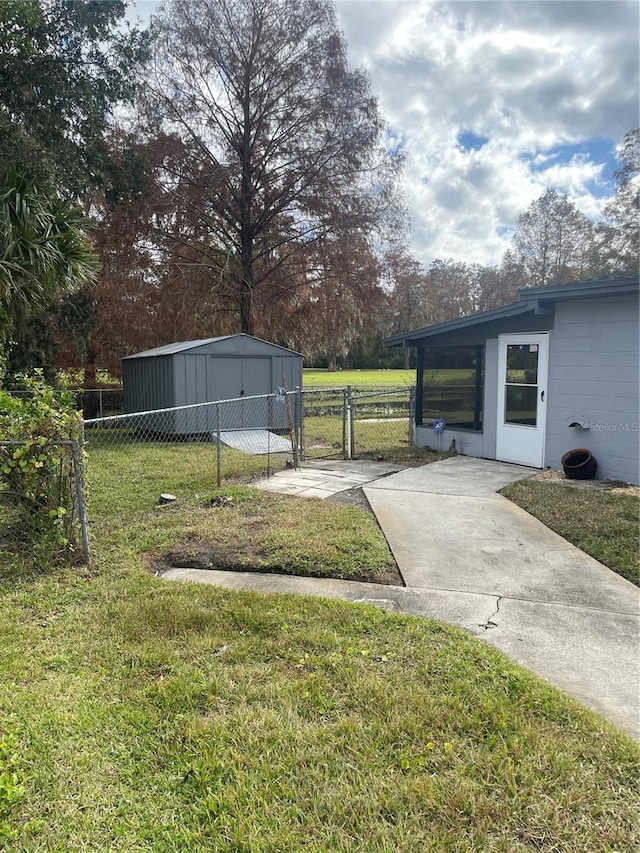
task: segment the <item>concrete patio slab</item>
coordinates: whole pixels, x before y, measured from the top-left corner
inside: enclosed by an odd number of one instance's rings
[[[289,469],[277,472],[267,479],[256,483],[255,487],[261,490],[275,493],[311,497],[319,497],[324,499],[338,493],[360,487],[377,479],[398,472],[398,466],[386,463],[366,462],[361,463],[337,460],[331,464],[324,459],[321,463],[305,463],[305,467],[295,470]],[[326,467],[329,463],[332,467]]]
[[[415,468],[408,468],[377,484],[372,483],[370,488],[379,488],[418,493],[476,496],[494,496],[496,492],[510,483],[521,480],[538,473],[537,469],[468,457],[456,456],[439,462]]]

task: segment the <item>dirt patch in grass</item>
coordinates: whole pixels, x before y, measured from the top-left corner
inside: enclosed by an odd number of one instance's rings
[[[213,570],[274,573],[301,576],[333,578],[403,586],[402,578],[384,536],[371,512],[362,493],[338,504],[315,499],[266,494],[252,489],[238,487],[220,491],[206,500],[206,505],[191,513],[191,529],[166,550],[147,557],[146,562],[151,572],[161,574],[170,568],[193,568]]]
[[[551,469],[547,469],[529,478],[531,482],[536,482],[541,481],[562,486],[589,491],[605,491],[615,494],[621,494],[640,497],[640,487],[629,484],[622,481],[618,481],[599,479],[575,480],[567,477],[562,470]]]
[[[165,555],[163,562],[173,568],[191,568],[215,570],[246,571],[245,559],[256,560],[257,556],[252,553],[250,548],[245,549],[243,554],[234,547],[227,547],[198,540],[192,540],[176,546]]]
[[[190,568],[217,571],[244,572],[259,572],[314,577],[328,577],[388,585],[404,586],[404,582],[396,564],[390,565],[375,572],[360,570],[341,571],[337,569],[327,576],[323,566],[305,565],[304,570],[289,566],[279,566],[271,561],[268,553],[258,553],[249,545],[242,548],[230,548],[203,541],[192,541],[178,545],[160,558],[149,561],[149,567],[152,573],[160,575],[172,568]]]
[[[365,495],[362,487],[356,487],[330,496],[326,500],[331,503],[343,504],[357,507],[373,515],[371,507]]]
[[[371,451],[360,451],[354,456],[354,460],[371,460],[379,462],[388,462],[406,467],[417,467],[446,459],[456,454],[448,451],[435,451],[425,447],[403,446],[398,445]]]

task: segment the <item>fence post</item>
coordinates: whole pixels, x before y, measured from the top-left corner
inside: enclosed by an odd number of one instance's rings
[[[409,396],[409,410],[408,433],[408,442],[411,448],[414,444],[414,426],[415,416],[416,394],[416,390],[415,386],[411,386]]]
[[[346,426],[347,422],[347,391],[346,386],[343,392],[343,404],[342,427],[342,455],[343,459],[347,459],[347,430]]]
[[[294,470],[298,470],[300,466],[298,449],[295,431],[293,412],[291,406],[290,393],[288,390],[286,382],[286,377],[283,377],[285,396],[285,407],[289,430],[289,434],[292,446],[292,453]]]
[[[343,430],[343,455],[346,460],[350,460],[352,457],[352,436],[351,403],[351,386],[347,385],[345,389],[344,409]]]
[[[352,459],[356,451],[355,446],[355,425],[357,402],[357,393],[354,392],[350,386],[349,388],[350,404],[349,410],[350,414],[349,420],[350,438],[350,454],[349,458]]]
[[[296,417],[297,441],[299,450],[300,460],[305,461],[304,434],[304,420],[303,397],[303,393],[300,386],[296,386],[295,390],[296,394],[296,407],[297,405]]]
[[[102,418],[103,416],[103,390],[99,388],[99,417]]]
[[[90,548],[88,530],[88,524],[84,491],[84,465],[81,450],[84,444],[84,428],[81,424],[79,441],[73,440],[71,444],[75,485],[81,536],[81,541],[84,561],[87,566],[90,565]]]
[[[271,431],[275,426],[273,415],[273,406],[275,395],[270,394],[267,398],[267,478],[270,478],[271,474],[270,458],[271,454],[270,445]]]
[[[220,412],[220,404],[218,401],[216,404],[216,456],[217,478],[217,487],[220,488],[221,484],[221,455],[222,451],[221,446],[221,435]]]

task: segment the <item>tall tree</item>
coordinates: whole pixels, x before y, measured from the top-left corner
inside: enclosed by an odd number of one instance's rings
[[[603,212],[612,225],[606,229],[607,257],[609,269],[614,272],[628,272],[637,271],[639,266],[640,218],[640,127],[627,133],[620,148],[619,156],[622,162],[620,169],[616,171],[617,187],[615,195],[605,207]]]
[[[523,262],[531,285],[538,286],[561,280],[567,280],[579,278],[589,271],[593,246],[593,224],[563,195],[552,189],[547,189],[518,219],[513,239],[514,247]]]
[[[123,172],[116,169],[106,139],[116,105],[132,100],[135,74],[148,57],[149,35],[124,24],[128,0],[6,0],[0,4],[0,164],[20,175],[29,175],[37,192],[37,203],[48,203],[60,213],[63,198],[82,206],[85,214],[97,215],[96,194],[113,199],[122,194]],[[53,354],[50,278],[42,279],[39,298],[28,298],[28,286],[34,288],[34,280],[22,273],[19,291],[13,291],[13,311],[27,298],[29,313],[28,326],[16,327],[21,340],[12,350],[12,363],[38,367]],[[77,340],[86,335],[87,323],[96,315],[90,299],[74,294],[65,322]],[[68,206],[62,218],[74,229],[78,213]],[[54,288],[57,298],[68,289],[59,277]],[[39,243],[40,267],[51,244]],[[30,211],[35,210],[33,197],[29,202]],[[9,247],[0,245],[0,253],[6,253]],[[76,286],[84,277],[75,277]]]
[[[518,289],[525,287],[528,283],[524,266],[512,250],[506,250],[500,265],[486,267],[480,266],[475,266],[474,283],[474,292],[475,310],[484,311],[516,301]]]
[[[293,256],[308,244],[346,227],[375,227],[390,204],[396,161],[381,148],[383,124],[364,71],[348,69],[345,43],[336,26],[334,6],[325,0],[174,0],[157,20],[158,48],[145,96],[151,133],[164,129],[179,133],[189,154],[179,171],[166,170],[166,185],[179,206],[185,203],[185,186],[192,183],[206,188],[206,196],[192,208],[205,230],[190,246],[199,256],[198,263],[209,270],[211,290],[236,304],[240,331],[254,332],[258,294],[272,290],[276,278],[280,288],[299,286],[298,265]]]
[[[434,322],[439,322],[463,316],[474,311],[476,307],[474,299],[474,268],[463,262],[455,261],[451,259],[444,260],[436,259],[431,264],[428,271],[426,280],[434,315]]]
[[[88,238],[88,224],[79,209],[71,206],[68,202],[40,191],[33,180],[24,174],[13,172],[0,179],[0,347],[4,353],[7,344],[19,345],[28,331],[28,322],[50,307],[55,298],[66,292],[70,292],[95,279],[98,268],[97,258]]]
[[[40,187],[52,180],[57,189],[77,199],[84,198],[89,187],[104,180],[106,151],[102,143],[104,132],[116,104],[131,100],[134,90],[134,74],[148,56],[149,34],[124,27],[127,0],[4,0],[0,5],[0,160],[5,168],[16,167],[35,175]]]
[[[363,343],[376,327],[376,320],[384,295],[379,284],[380,274],[379,265],[365,234],[352,230],[347,233],[332,235],[314,243],[307,276],[308,297],[305,301],[301,329],[305,332],[297,337],[300,349],[316,358],[325,358],[330,371],[336,371],[340,359],[344,359],[356,343]]]
[[[433,322],[435,309],[428,286],[426,274],[422,266],[409,252],[405,247],[395,247],[385,254],[383,265],[383,280],[390,297],[391,314],[389,331],[398,332],[413,328],[419,328]],[[411,353],[408,348],[403,351],[405,370],[409,367]]]

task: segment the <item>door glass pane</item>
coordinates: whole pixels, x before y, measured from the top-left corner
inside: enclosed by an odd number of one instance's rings
[[[505,423],[518,424],[535,427],[537,423],[537,386],[523,385],[507,385],[505,389]]]
[[[537,385],[538,359],[538,344],[513,344],[507,346],[506,379],[506,383],[513,383],[531,385]]]

